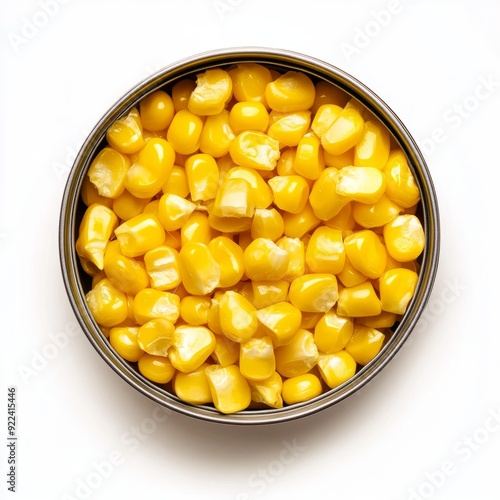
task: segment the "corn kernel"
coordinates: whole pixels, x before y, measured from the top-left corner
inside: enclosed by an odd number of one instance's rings
[[[319,358],[318,349],[314,341],[314,336],[310,331],[303,329],[299,329],[289,343],[283,346],[277,347],[275,351],[276,363],[276,370],[281,375],[288,378],[306,374],[316,365]]]
[[[121,357],[128,361],[133,362],[138,361],[143,354],[142,350],[139,346],[137,341],[138,329],[137,327],[115,327],[110,329],[109,334],[109,340],[111,345]]]
[[[322,145],[327,152],[333,155],[339,155],[346,152],[357,144],[362,139],[364,132],[364,121],[359,111],[353,108],[349,108],[345,107],[338,118],[333,123],[324,133],[321,138]]]
[[[138,198],[125,189],[119,196],[112,201],[112,211],[123,221],[127,221],[140,214],[141,214],[146,205],[150,202],[150,198]]]
[[[200,153],[192,156],[187,159],[185,165],[185,170],[192,201],[207,201],[215,198],[218,189],[219,177],[219,172],[217,164],[214,158],[208,154]]]
[[[282,394],[283,400],[289,405],[307,401],[322,394],[322,387],[321,382],[317,376],[308,373],[306,374],[286,379],[283,383]]]
[[[181,228],[181,246],[184,246],[189,243],[201,243],[208,245],[213,236],[213,232],[209,222],[207,214],[203,212],[194,211],[188,218],[187,220]]]
[[[351,263],[346,256],[344,267],[341,272],[337,273],[337,277],[340,281],[345,287],[353,287],[362,283],[368,279],[362,272],[357,270]]]
[[[216,115],[224,110],[226,103],[230,101],[232,94],[232,81],[230,76],[226,71],[216,68],[206,70],[205,72],[197,76],[197,83],[196,87],[192,92],[189,98],[188,105],[188,109],[193,113],[200,116]]]
[[[167,132],[167,140],[176,152],[183,155],[189,155],[194,153],[199,149],[204,122],[202,118],[187,109],[183,109],[176,112]]]
[[[213,157],[214,158],[219,158],[229,153],[230,144],[235,137],[235,133],[231,127],[230,120],[229,111],[224,110],[220,113],[215,115],[208,116],[205,122],[200,138],[200,151]]]
[[[91,182],[97,189],[99,195],[113,199],[118,197],[125,189],[124,182],[127,172],[130,166],[130,161],[127,156],[109,147],[106,147],[100,151],[92,162],[89,168],[88,176]]]
[[[381,276],[385,269],[387,261],[387,251],[384,245],[380,240],[376,233],[371,230],[360,230],[345,238],[344,244],[346,255],[353,267],[369,278],[376,279]]]
[[[144,256],[144,261],[147,272],[150,278],[151,287],[160,290],[170,290],[175,288],[181,283],[180,262],[179,253],[174,249],[167,246],[159,246],[147,252]]]
[[[192,372],[201,366],[207,359],[213,351],[215,347],[215,336],[208,328],[201,326],[182,325],[175,328],[172,344],[168,352],[168,356],[173,366],[181,372],[186,373]]]
[[[159,138],[154,138],[149,140],[139,153],[136,161],[132,164],[128,170],[124,180],[124,184],[128,191],[138,198],[150,198],[160,191],[162,187],[166,182],[169,176],[175,161],[175,154],[173,148],[165,139]]]
[[[337,313],[342,316],[357,317],[380,315],[381,309],[381,304],[379,299],[376,294],[372,284],[368,280],[356,286],[343,288],[339,293],[339,297],[337,305]]]
[[[168,358],[161,356],[157,356],[145,353],[138,359],[138,369],[140,373],[148,379],[159,384],[166,384],[171,381],[175,373],[175,369]]]
[[[303,211],[308,200],[309,196],[309,186],[306,180],[301,175],[292,175],[288,176],[275,176],[267,181],[273,192],[274,202],[277,207],[286,212],[294,214],[298,214]]]
[[[408,208],[416,205],[420,199],[419,189],[411,172],[405,155],[399,148],[390,152],[389,158],[383,169],[383,172],[387,180],[386,184],[386,195],[398,205],[404,208]]]
[[[250,380],[248,381],[251,391],[251,400],[257,403],[262,403],[272,408],[278,409],[283,407],[283,400],[281,395],[282,391],[282,377],[275,371],[268,379],[260,381],[254,381]]]
[[[357,202],[352,202],[352,214],[355,221],[360,225],[367,229],[383,226],[394,219],[403,209],[385,195],[383,195],[378,201],[373,204],[369,204]]]
[[[251,231],[251,235],[253,239],[264,237],[268,238],[275,242],[281,237],[283,236],[284,226],[283,219],[280,213],[276,209],[272,208],[270,209],[256,209],[252,220]]]
[[[338,287],[335,275],[331,274],[306,274],[293,280],[290,286],[289,293],[289,299],[292,304],[300,310],[304,312],[327,312],[334,306],[338,299]]]
[[[326,167],[332,167],[338,169],[343,168],[347,166],[352,166],[354,162],[354,147],[341,154],[337,155],[330,154],[324,149],[323,154],[324,159]]]
[[[270,114],[270,124],[267,132],[268,136],[277,141],[282,146],[294,147],[298,145],[301,139],[308,130],[311,122],[311,115],[310,111],[303,111],[288,113],[283,113],[272,111]]]
[[[307,179],[314,180],[318,179],[325,167],[322,150],[318,137],[312,134],[305,134],[301,139],[297,146],[294,164],[294,169],[297,174],[301,175]]]
[[[226,291],[221,297],[219,301],[219,317],[221,330],[224,335],[235,342],[242,343],[250,339],[256,331],[258,326],[257,311],[253,305],[247,299],[237,292],[231,291]]]
[[[349,202],[350,198],[342,195],[337,192],[338,174],[337,168],[329,167],[324,169],[313,185],[310,195],[309,200],[315,215],[321,220],[326,221],[336,216],[345,205]]]
[[[115,229],[115,234],[119,242],[122,254],[128,257],[136,257],[145,254],[147,251],[163,244],[165,237],[165,232],[159,220],[154,215],[146,214],[140,214],[125,222]]]
[[[266,100],[271,109],[280,112],[289,112],[304,111],[309,109],[313,105],[315,97],[315,88],[313,83],[309,77],[303,73],[295,71],[288,71],[275,80],[267,84],[265,91]]]
[[[289,283],[286,281],[275,280],[277,281],[252,281],[251,284],[253,295],[253,304],[258,310],[280,302],[284,302],[286,300],[288,293]]]
[[[289,261],[288,268],[285,274],[282,278],[282,280],[290,282],[297,277],[302,276],[305,272],[305,250],[304,243],[298,238],[292,238],[285,236],[276,241],[277,246],[289,254]]]
[[[320,273],[326,273],[337,274],[343,270],[345,263],[345,252],[341,230],[324,227],[317,227],[314,231],[307,245],[305,257],[306,263],[310,271]]]
[[[158,218],[158,213],[159,203],[160,199],[153,199],[147,203],[142,212],[142,213],[147,214],[151,214]]]
[[[217,231],[224,233],[234,234],[249,231],[251,227],[252,221],[252,217],[220,217],[216,216],[213,212],[213,205],[211,208],[209,205],[209,212],[207,221],[210,228]]]
[[[338,171],[337,176],[336,192],[340,195],[362,203],[372,204],[377,202],[383,194],[386,186],[386,182],[384,174],[378,169],[371,167],[357,167],[353,166],[343,168]]]
[[[184,244],[180,252],[180,258],[182,282],[187,291],[193,295],[206,295],[212,292],[219,284],[221,273],[221,268],[214,258],[208,246],[202,243],[196,242]]]
[[[380,297],[382,309],[385,311],[397,314],[404,314],[410,301],[413,296],[416,287],[418,276],[416,272],[403,268],[397,268],[386,271],[380,278]]]
[[[266,104],[265,95],[266,85],[272,81],[271,73],[268,68],[256,63],[241,63],[229,72],[233,82],[233,91],[235,99],[240,102],[245,101],[258,102]]]
[[[235,413],[244,410],[250,405],[251,399],[251,392],[247,381],[236,365],[232,365],[225,367],[218,365],[211,365],[206,368],[205,372],[207,376],[212,397],[216,409],[222,413],[227,414]]]
[[[389,157],[390,149],[390,134],[387,128],[379,122],[368,120],[364,126],[364,133],[360,141],[354,146],[354,166],[369,166],[382,170],[386,164]]]
[[[255,208],[264,209],[268,208],[273,201],[272,191],[259,172],[251,168],[241,167],[237,166],[229,169],[224,180],[235,179],[243,179],[249,183],[252,189]]]
[[[287,271],[289,262],[289,256],[287,252],[275,244],[272,240],[265,238],[257,238],[248,245],[244,252],[243,258],[246,275],[252,280],[260,281],[269,280],[281,280]]]
[[[301,238],[312,229],[319,225],[321,221],[315,214],[309,202],[307,202],[303,210],[299,214],[294,214],[287,212],[283,213],[282,215],[284,223],[284,235],[291,238]]]
[[[351,318],[341,316],[332,310],[323,315],[314,328],[314,341],[319,351],[327,354],[337,352],[345,348],[352,335],[354,326],[353,321]]]
[[[229,152],[233,161],[238,165],[259,170],[269,171],[274,169],[280,155],[279,142],[263,132],[253,131],[246,131],[237,135],[231,144]]]
[[[292,339],[299,329],[302,317],[299,309],[288,302],[279,302],[258,310],[256,314],[259,322],[264,326],[264,330],[272,340],[275,347],[287,344]]]
[[[128,115],[118,119],[109,127],[106,133],[106,139],[110,146],[121,153],[128,154],[132,154],[137,152],[142,149],[145,143],[144,140],[141,119],[136,109],[133,109]]]
[[[139,347],[144,351],[152,355],[167,357],[169,348],[172,344],[173,341],[174,327],[173,323],[163,318],[155,318],[148,321],[141,326],[138,331],[137,340]]]
[[[173,194],[183,198],[187,197],[189,193],[189,188],[187,180],[186,172],[184,168],[176,165],[174,165],[168,178],[166,182],[161,189],[164,194]]]
[[[208,315],[211,305],[211,300],[209,297],[201,296],[185,296],[180,303],[180,316],[187,324],[195,326],[206,325],[208,321]]]
[[[327,354],[322,354],[319,356],[318,365],[321,377],[328,386],[332,389],[341,385],[354,376],[356,369],[356,362],[350,354],[344,350],[342,350],[335,353]]]
[[[183,79],[173,85],[172,90],[172,99],[174,107],[175,112],[188,108],[189,97],[193,91],[196,87],[196,81],[189,79]]]
[[[349,202],[341,208],[339,212],[333,217],[329,219],[324,222],[326,226],[336,229],[342,229],[344,236],[345,236],[354,230],[356,226],[356,222],[352,215],[352,203]]]
[[[81,189],[81,198],[84,204],[88,207],[93,204],[98,204],[106,206],[111,209],[115,200],[104,196],[100,195],[96,187],[90,180],[88,175],[84,177]]]
[[[158,202],[158,218],[162,225],[166,231],[174,231],[180,229],[186,222],[197,206],[190,201],[186,199],[176,195],[168,193],[161,196],[160,200]]]
[[[296,153],[296,147],[290,147],[282,150],[280,157],[277,163],[276,172],[277,175],[281,176],[296,175],[297,173],[294,169],[294,165]]]
[[[393,327],[397,320],[397,314],[393,313],[382,310],[381,313],[375,316],[362,317],[356,319],[356,323],[372,328],[379,329],[389,328]]]
[[[212,402],[212,397],[205,369],[210,365],[208,363],[204,363],[198,368],[189,373],[177,372],[173,381],[173,389],[175,394],[182,400],[191,404],[207,404]]]
[[[126,294],[122,292],[112,285],[108,278],[104,278],[96,284],[96,286],[86,294],[86,302],[93,317],[100,326],[111,327],[119,324],[126,320],[128,313],[127,299]]]
[[[216,344],[214,350],[211,355],[211,358],[218,364],[224,367],[237,363],[239,359],[240,353],[240,343],[232,341],[224,335],[216,335]]]
[[[319,312],[302,312],[302,319],[300,328],[303,329],[309,330],[313,330],[323,315],[323,313]]]
[[[233,131],[238,134],[246,130],[251,130],[255,131],[266,132],[269,124],[269,115],[264,105],[260,102],[245,101],[234,104],[229,113],[229,123]]]
[[[145,129],[152,132],[165,130],[170,124],[174,115],[174,105],[171,96],[162,90],[157,90],[141,99],[139,106],[139,108],[142,124]]]
[[[356,325],[355,323],[353,334],[345,349],[357,363],[363,366],[369,363],[380,351],[384,342],[385,336],[381,331],[361,325]]]
[[[79,254],[93,263],[98,269],[102,270],[104,265],[104,255],[109,239],[117,225],[118,219],[114,212],[109,208],[103,205],[97,204],[93,204],[86,209],[79,227],[79,236],[78,240]]]
[[[254,191],[249,183],[245,179],[239,178],[230,178],[226,177],[218,190],[212,210],[213,214],[217,217],[252,217],[255,209],[254,200]]]
[[[419,219],[414,215],[403,214],[398,216],[390,222],[384,226],[383,232],[386,246],[390,256],[400,262],[407,262],[415,260],[423,251],[425,243],[425,237],[423,229]]]
[[[208,246],[215,261],[217,262],[221,269],[221,273],[218,286],[224,288],[233,286],[240,282],[244,273],[243,251],[240,246],[226,236],[220,236],[211,240]]]
[[[316,83],[315,88],[316,92],[315,95],[315,99],[311,110],[316,113],[322,105],[329,104],[334,104],[340,107],[344,107],[347,103],[350,97],[346,92],[339,87],[331,83],[321,80]]]
[[[179,316],[180,298],[175,294],[150,288],[145,288],[137,293],[134,299],[133,306],[133,313],[137,323],[142,325],[151,320],[157,318],[163,318],[173,323],[176,322]]]
[[[276,366],[273,345],[271,338],[267,336],[260,338],[252,338],[241,344],[240,349],[239,365],[241,373],[246,379],[259,381],[268,379],[275,371]]]
[[[104,264],[104,269],[106,276],[110,281],[113,286],[127,294],[135,295],[141,290],[149,286],[149,276],[143,263],[135,259],[123,256],[120,252],[111,254],[107,251],[105,255]],[[119,244],[114,240],[118,249]]]

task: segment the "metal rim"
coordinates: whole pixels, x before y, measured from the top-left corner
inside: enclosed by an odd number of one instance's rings
[[[363,387],[378,374],[397,353],[413,330],[429,298],[434,282],[438,265],[440,241],[438,202],[432,179],[424,158],[416,143],[402,122],[383,100],[357,79],[338,68],[321,60],[292,51],[257,47],[240,47],[201,53],[168,66],[136,85],[120,98],[99,121],[89,135],[78,153],[68,178],[62,199],[59,229],[59,246],[61,270],[67,294],[78,321],[88,339],[107,364],[122,378],[141,393],[163,406],[182,414],[199,419],[219,423],[252,425],[278,423],[302,418],[335,405]],[[359,100],[384,123],[396,139],[407,156],[421,193],[422,219],[426,240],[416,292],[405,315],[388,342],[376,358],[340,387],[329,391],[308,402],[280,409],[258,410],[246,410],[236,414],[224,415],[209,406],[194,406],[184,403],[175,396],[145,379],[115,352],[103,335],[87,309],[84,292],[78,269],[78,258],[75,251],[77,208],[81,187],[92,158],[100,146],[111,123],[137,104],[140,99],[157,88],[163,87],[188,74],[195,74],[211,67],[227,65],[242,62],[254,62],[304,72],[314,77],[334,83]]]

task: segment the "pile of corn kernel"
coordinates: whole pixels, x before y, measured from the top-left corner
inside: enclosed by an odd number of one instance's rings
[[[384,125],[372,113],[338,87],[296,71],[279,72],[256,63],[245,63],[226,68],[209,69],[195,78],[178,80],[169,90],[154,90],[106,131],[107,144],[93,159],[81,190],[86,208],[75,247],[84,271],[92,277],[92,289],[85,295],[89,310],[117,353],[136,367],[144,377],[167,388],[189,404],[213,404],[218,411],[228,414],[251,408],[277,408],[307,401],[343,384],[379,353],[391,328],[405,312],[418,282],[418,258],[424,247],[424,230],[416,214],[420,195],[405,156]]]

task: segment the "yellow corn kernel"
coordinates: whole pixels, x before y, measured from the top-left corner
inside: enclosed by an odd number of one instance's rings
[[[361,272],[356,269],[351,263],[346,256],[344,267],[341,272],[337,273],[337,277],[340,281],[345,287],[352,287],[360,284],[367,280],[367,277]]]
[[[216,343],[214,334],[207,328],[203,326],[182,325],[175,328],[172,345],[169,349],[168,356],[174,367],[181,372],[186,373],[192,372],[201,366],[213,352]]]
[[[358,317],[380,315],[381,309],[381,304],[379,299],[376,294],[372,284],[368,280],[358,285],[351,287],[346,287],[340,290],[337,306],[337,313],[341,316]]]
[[[169,347],[173,344],[174,324],[164,318],[155,318],[143,324],[139,329],[137,337],[137,341],[141,349],[147,353],[157,356],[162,356],[167,357]]]
[[[188,218],[180,230],[181,236],[181,246],[185,246],[186,244],[195,242],[202,243],[207,245],[213,237],[213,233],[207,214],[203,212],[194,211]]]
[[[384,342],[385,336],[381,331],[361,325],[355,324],[353,334],[345,349],[359,365],[363,366],[369,363],[380,351]]]
[[[167,132],[167,140],[176,152],[183,155],[189,155],[194,153],[199,149],[204,122],[202,118],[187,109],[183,109],[176,112]]]
[[[267,334],[272,340],[275,347],[287,344],[299,330],[302,318],[300,310],[288,302],[279,302],[256,311],[258,320]]]
[[[326,221],[336,216],[345,205],[349,202],[350,198],[344,196],[337,192],[338,174],[338,170],[332,167],[328,167],[323,170],[318,178],[313,185],[309,199],[310,203],[315,215],[320,219]]]
[[[104,259],[104,271],[111,284],[121,291],[127,294],[135,295],[141,290],[149,286],[149,276],[143,263],[135,259],[123,256],[119,250],[119,243],[115,240],[113,241],[119,252],[109,252],[109,244]]]
[[[327,167],[332,167],[338,169],[343,168],[347,166],[352,166],[354,161],[354,147],[339,155],[333,155],[324,150],[323,153],[324,160]]]
[[[352,203],[349,202],[341,208],[337,215],[329,219],[324,222],[326,226],[336,229],[341,229],[345,235],[346,231],[352,231],[356,226],[356,222],[352,215]]]
[[[283,113],[272,111],[270,114],[270,124],[267,132],[270,137],[279,142],[281,146],[293,147],[298,145],[301,139],[308,130],[311,122],[311,115],[310,111],[303,111],[288,113]]]
[[[294,170],[300,175],[311,180],[315,180],[319,178],[325,167],[322,149],[318,137],[312,134],[306,134],[301,139],[297,146],[294,164]]]
[[[188,105],[188,109],[195,114],[201,116],[215,115],[222,112],[225,107],[226,103],[230,101],[232,94],[232,81],[230,75],[225,71],[218,68],[206,70],[204,73],[197,75],[197,83],[196,87],[192,92],[189,98]]]
[[[154,199],[147,203],[142,212],[142,213],[147,214],[151,214],[158,218],[159,199]]]
[[[265,67],[256,63],[240,63],[235,68],[230,70],[229,73],[233,82],[233,88],[234,98],[240,102],[245,101],[258,102],[266,104],[265,95],[266,85],[272,81],[272,76],[270,71]]]
[[[286,345],[275,348],[276,368],[277,372],[284,377],[288,378],[306,374],[316,365],[319,357],[318,349],[314,341],[313,335],[310,331],[300,328],[290,342]]]
[[[399,149],[391,151],[387,162],[383,169],[383,172],[386,178],[386,195],[401,207],[406,208],[415,206],[420,201],[420,194],[419,189],[411,172],[405,154]]]
[[[174,231],[179,229],[183,226],[194,211],[196,207],[194,203],[186,199],[176,195],[168,193],[169,194],[163,194],[158,202],[158,218],[162,225],[166,231]]]
[[[217,217],[234,217],[238,218],[243,217],[252,217],[255,209],[254,200],[254,191],[250,184],[245,179],[239,178],[228,178],[227,175],[217,192],[212,209],[213,214]]]
[[[314,341],[319,351],[323,353],[334,353],[344,349],[351,337],[353,332],[354,324],[351,318],[341,316],[332,310],[324,314],[315,326],[314,331]]]
[[[211,331],[218,335],[223,335],[223,334],[220,322],[220,310],[219,303],[221,299],[225,292],[220,290],[216,290],[212,296],[211,301],[211,305],[210,309],[208,313],[207,321],[208,327]]]
[[[150,202],[150,198],[138,198],[125,189],[119,196],[112,201],[112,208],[115,213],[122,221],[126,221],[142,213],[142,212],[146,205]]]
[[[258,326],[257,311],[250,301],[240,294],[233,291],[227,291],[219,298],[219,317],[221,330],[224,335],[235,342],[242,343],[250,339],[256,331]]]
[[[170,232],[166,232],[164,243],[163,245],[171,248],[176,250],[180,250],[181,246],[181,236],[180,231],[168,231]]]
[[[348,166],[339,170],[336,177],[337,182],[336,187],[336,191],[339,195],[344,196],[352,200],[369,204],[374,204],[380,199],[384,192],[386,185],[385,175],[378,169],[371,167],[364,167]]]
[[[248,381],[251,391],[251,401],[258,403],[262,403],[272,408],[278,409],[283,407],[283,400],[281,395],[282,391],[282,377],[275,371],[268,379],[260,381],[254,381],[250,380]]]
[[[185,198],[189,195],[189,188],[187,180],[186,172],[184,168],[176,165],[174,165],[166,182],[161,189],[164,194],[173,194]]]
[[[128,157],[110,147],[105,147],[100,151],[92,162],[89,168],[88,176],[91,182],[97,189],[99,195],[113,199],[118,197],[125,189],[124,182],[127,172],[130,166],[130,161]]]
[[[307,401],[318,396],[323,392],[321,382],[317,376],[309,373],[286,379],[283,383],[282,394],[283,399],[286,404],[290,405]]]
[[[362,139],[364,132],[364,120],[359,111],[351,107],[346,106],[340,114],[340,115],[324,133],[321,138],[322,145],[327,152],[333,155],[339,155],[346,152],[357,144]]]
[[[241,373],[246,379],[258,381],[265,380],[272,376],[276,367],[273,343],[270,337],[266,336],[260,338],[252,338],[240,344],[240,348],[239,365]]]
[[[305,247],[303,242],[298,238],[293,238],[285,236],[276,241],[277,246],[289,254],[289,260],[288,269],[282,279],[289,282],[305,273]]]
[[[320,139],[339,117],[344,109],[336,104],[324,104],[316,111],[311,126],[312,131],[317,135]]]
[[[183,79],[173,85],[172,90],[172,99],[175,112],[188,108],[189,98],[192,92],[196,87],[196,81],[189,79]]]
[[[165,232],[159,220],[154,215],[148,214],[140,214],[125,222],[115,229],[115,234],[119,242],[122,254],[128,257],[136,257],[145,254],[147,251],[163,244],[165,237]]]
[[[219,180],[219,172],[217,164],[214,158],[208,154],[200,153],[189,157],[184,164],[192,201],[205,201],[214,199],[217,192]]]
[[[309,186],[306,180],[301,175],[292,175],[288,176],[275,176],[269,179],[268,183],[273,192],[275,206],[288,213],[297,214],[301,213],[304,209],[309,197]]]
[[[394,325],[397,320],[397,314],[393,313],[382,310],[382,311],[379,315],[359,318],[356,319],[356,323],[372,328],[379,329],[390,328]]]
[[[277,175],[281,176],[296,175],[297,173],[294,169],[294,165],[296,153],[296,147],[282,149],[280,157],[277,163],[276,172]]]
[[[398,216],[390,222],[384,226],[383,234],[387,250],[392,258],[400,262],[409,262],[415,260],[423,251],[425,244],[425,235],[420,220],[414,215],[403,214]]]
[[[229,169],[224,179],[224,181],[231,179],[242,179],[248,182],[252,188],[255,207],[263,209],[268,208],[271,204],[273,200],[272,191],[260,174],[255,169],[237,166]]]
[[[172,323],[176,322],[179,316],[180,298],[176,294],[151,288],[145,288],[137,293],[133,302],[133,313],[137,323],[142,325],[153,319],[160,318],[166,319]]]
[[[246,130],[251,130],[255,131],[266,132],[269,124],[269,115],[264,105],[260,102],[244,101],[246,102],[238,102],[233,105],[229,114],[229,123],[233,131],[238,134]]]
[[[236,365],[232,365],[225,367],[218,365],[212,365],[205,368],[214,405],[219,412],[226,414],[232,414],[244,410],[250,405],[251,399],[251,393],[249,384]]]
[[[128,311],[127,299],[126,294],[114,287],[108,279],[104,278],[96,284],[96,286],[86,294],[86,302],[93,317],[100,326],[109,327],[118,325],[127,319]]]
[[[320,273],[326,273],[337,274],[343,270],[345,263],[345,252],[341,230],[329,228],[330,227],[321,226],[315,229],[307,245],[305,257],[306,263],[310,271]]]
[[[138,198],[150,198],[159,192],[167,180],[174,164],[175,156],[174,150],[166,140],[161,138],[154,138],[149,140],[139,153],[136,161],[130,167],[127,172],[124,183],[128,191]]]
[[[185,296],[180,303],[180,317],[188,324],[194,326],[206,325],[208,321],[208,315],[211,305],[211,300],[209,297],[199,296]]]
[[[319,312],[309,313],[311,312],[302,312],[302,319],[300,328],[303,329],[309,330],[313,330],[323,315],[323,313]]]
[[[121,153],[128,154],[133,154],[142,149],[145,143],[143,135],[142,123],[138,112],[135,108],[128,113],[128,115],[118,119],[109,127],[106,133],[106,140],[110,146]]]
[[[263,132],[253,131],[244,131],[237,135],[231,144],[229,152],[232,159],[237,165],[252,168],[259,170],[270,171],[274,169],[280,155],[279,142]]]
[[[216,216],[213,212],[212,207],[209,206],[208,211],[209,209],[208,220],[209,228],[224,233],[234,234],[249,231],[251,227],[252,221],[252,217],[220,217]]]
[[[284,226],[283,219],[280,213],[276,209],[273,208],[269,209],[256,209],[252,220],[251,231],[251,235],[253,239],[265,237],[275,242],[281,237],[283,236]]]
[[[370,279],[376,279],[380,277],[384,271],[387,263],[387,252],[386,248],[379,238],[377,234],[371,230],[366,229],[358,231],[344,238],[344,244],[346,255],[353,267]]]
[[[390,134],[388,130],[384,125],[377,121],[367,120],[364,125],[364,133],[360,141],[354,146],[354,166],[369,166],[382,170],[388,161],[390,150]]]
[[[104,255],[109,239],[116,227],[118,222],[118,218],[112,210],[104,205],[96,204],[92,204],[86,209],[79,227],[79,234],[78,241],[79,255],[92,262],[98,269],[102,270],[104,265]]]
[[[178,251],[168,246],[160,246],[146,252],[144,256],[145,267],[150,279],[151,287],[160,290],[170,290],[176,288],[181,282],[180,260]]]
[[[233,286],[240,282],[244,273],[243,251],[240,246],[226,236],[220,236],[211,240],[208,245],[214,259],[219,265],[221,269],[221,273],[218,286],[224,288]]]
[[[305,274],[292,281],[289,290],[289,301],[296,307],[303,312],[327,312],[334,306],[338,299],[338,286],[336,277],[332,274]]]
[[[315,97],[315,88],[313,82],[306,74],[296,71],[288,71],[275,80],[267,84],[265,91],[266,100],[271,109],[280,112],[292,112],[308,110],[313,105]]]
[[[332,389],[341,385],[354,376],[357,367],[356,362],[350,354],[345,350],[341,350],[335,353],[323,354],[319,355],[318,366],[321,377],[328,387]]]
[[[138,359],[138,370],[143,376],[152,381],[159,384],[166,384],[171,381],[175,373],[175,369],[172,365],[169,359],[163,356],[158,356],[146,353],[145,353]]]
[[[215,260],[208,246],[202,243],[195,242],[185,244],[181,249],[179,257],[180,258],[182,282],[189,294],[196,295],[206,295],[210,293],[219,285],[221,273],[221,267]]]
[[[88,175],[84,177],[80,193],[83,203],[88,207],[93,204],[98,204],[106,206],[111,208],[115,200],[110,198],[105,197],[100,195],[96,187],[90,180]]]
[[[397,314],[404,314],[411,299],[414,293],[418,279],[417,273],[408,269],[402,268],[396,268],[387,271],[380,277],[380,297],[382,309],[385,311]]]
[[[360,225],[368,229],[383,226],[394,219],[403,209],[385,195],[383,195],[378,201],[373,204],[369,204],[357,202],[352,202],[352,214],[355,221]]]
[[[340,107],[344,107],[347,103],[350,97],[345,91],[333,84],[322,80],[321,80],[315,84],[316,93],[315,94],[315,99],[311,110],[316,113],[322,105],[330,104],[334,104]]]
[[[164,90],[157,90],[140,99],[139,110],[143,127],[147,130],[152,132],[161,131],[168,128],[174,116],[174,106],[172,98]]]
[[[222,334],[223,335],[216,335],[216,344],[214,350],[211,355],[211,358],[218,364],[222,366],[228,366],[237,363],[239,359],[240,347],[240,343],[231,340]]]
[[[252,280],[260,281],[269,280],[281,280],[287,271],[289,262],[289,256],[287,252],[275,244],[272,240],[265,238],[257,238],[248,245],[244,252],[243,258],[246,275]]]
[[[288,293],[289,284],[287,281],[277,280],[275,281],[252,281],[251,283],[253,299],[253,304],[258,310],[286,300]]]
[[[121,357],[128,361],[133,362],[137,362],[144,353],[137,343],[138,327],[115,327],[110,329],[109,334],[109,340],[111,345]]]
[[[223,110],[221,113],[207,117],[200,138],[200,151],[213,157],[214,158],[219,158],[229,153],[230,144],[235,137],[235,131],[231,128],[229,111]]]
[[[212,402],[212,397],[205,370],[209,365],[208,363],[204,363],[195,370],[189,373],[176,372],[173,382],[173,389],[175,394],[182,400],[191,404],[207,404]]]

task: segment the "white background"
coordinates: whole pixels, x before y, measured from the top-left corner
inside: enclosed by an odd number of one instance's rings
[[[500,81],[500,4],[495,0],[370,0],[351,2],[336,0],[209,0],[185,1],[51,0],[44,15],[43,0],[2,0],[0,10],[1,77],[0,82],[0,259],[1,349],[0,436],[6,436],[7,386],[18,386],[17,493],[8,493],[6,441],[0,443],[0,497],[22,500],[140,498],[245,500],[252,499],[340,498],[348,500],[465,499],[499,499],[498,470],[500,447],[500,409],[498,225]],[[296,422],[266,427],[236,427],[206,423],[177,414],[161,415],[154,404],[127,385],[99,357],[77,325],[60,276],[57,234],[61,198],[71,161],[87,133],[112,103],[139,81],[164,66],[205,50],[246,45],[286,48],[311,55],[342,68],[365,83],[393,108],[424,151],[440,200],[442,232],[441,261],[434,291],[418,329],[390,365],[357,395],[328,410]]]

